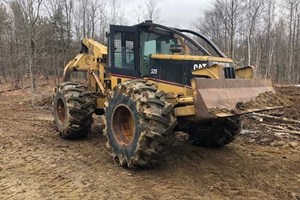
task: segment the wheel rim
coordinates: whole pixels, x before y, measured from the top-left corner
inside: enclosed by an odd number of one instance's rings
[[[114,109],[112,120],[112,127],[114,134],[115,138],[119,145],[124,146],[128,146],[132,142],[135,130],[135,124],[133,116],[129,108],[125,105],[121,104]]]
[[[64,123],[65,121],[66,116],[64,115],[66,114],[65,111],[65,105],[62,99],[60,97],[57,102],[57,113],[58,121],[59,119],[60,123]]]

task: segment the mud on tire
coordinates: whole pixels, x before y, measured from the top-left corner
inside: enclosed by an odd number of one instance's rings
[[[133,80],[131,81],[125,82],[115,87],[112,96],[107,103],[105,110],[106,114],[106,126],[104,133],[108,140],[107,145],[112,151],[112,155],[114,160],[118,165],[131,168],[144,167],[150,166],[156,164],[158,158],[171,144],[175,137],[173,130],[176,125],[176,118],[173,113],[173,105],[169,103],[165,102],[165,94],[161,91],[157,91],[156,85],[148,83],[143,80]]]
[[[88,92],[86,87],[79,83],[69,82],[65,82],[57,86],[55,93],[53,97],[53,101],[52,105],[53,107],[53,111],[54,121],[59,132],[61,137],[65,139],[75,139],[84,137],[90,132],[93,121],[92,115],[94,112],[94,103],[91,98],[91,94]]]
[[[235,117],[230,117],[221,119],[217,119],[209,122],[203,123],[185,130],[189,135],[189,139],[191,143],[197,146],[202,146],[212,148],[219,148],[224,146],[234,141],[234,140],[240,132],[242,128],[242,117],[240,116],[233,116]]]

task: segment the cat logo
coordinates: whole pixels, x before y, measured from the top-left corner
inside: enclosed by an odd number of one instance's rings
[[[201,64],[194,64],[193,69],[194,70],[203,68],[207,66],[207,64],[205,63]]]

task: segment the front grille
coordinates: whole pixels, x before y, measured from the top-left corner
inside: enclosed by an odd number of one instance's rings
[[[235,79],[236,78],[235,73],[235,69],[232,67],[224,67],[224,75],[226,79]]]

